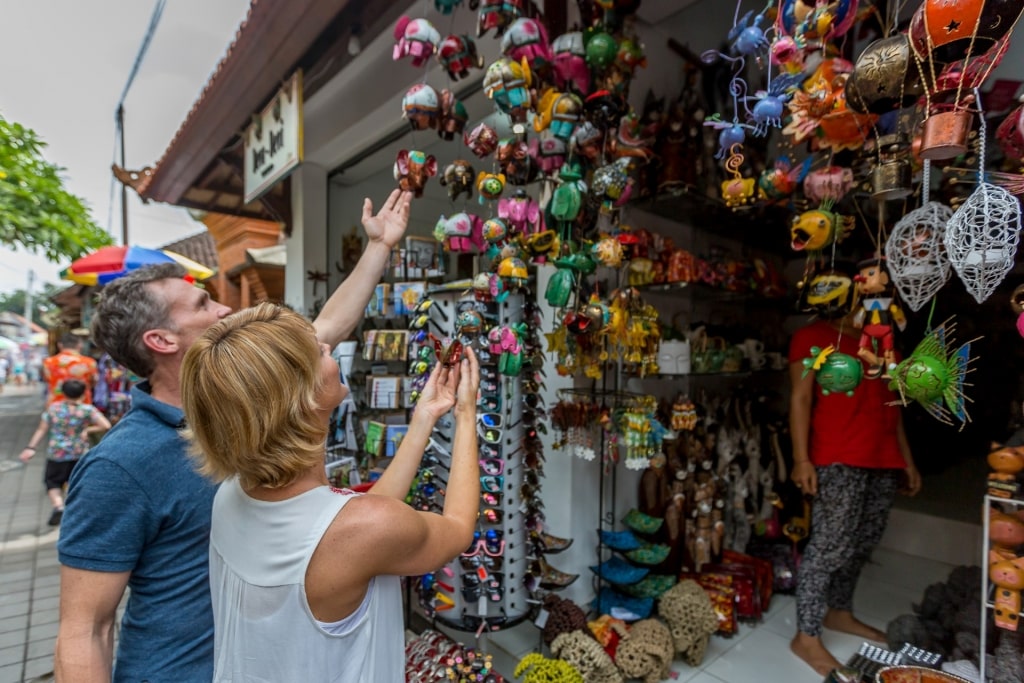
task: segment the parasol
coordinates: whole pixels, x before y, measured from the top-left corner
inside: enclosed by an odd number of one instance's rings
[[[177,263],[184,267],[195,280],[203,280],[212,277],[214,273],[211,269],[186,257],[171,251],[153,249],[135,246],[107,246],[97,250],[72,262],[61,274],[62,278],[79,284],[92,286],[105,284],[141,267],[162,263]]]

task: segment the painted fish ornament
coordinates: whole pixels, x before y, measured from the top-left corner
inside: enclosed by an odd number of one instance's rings
[[[932,417],[945,424],[954,424],[952,417],[959,421],[961,428],[970,420],[965,404],[970,400],[964,395],[965,377],[969,371],[971,342],[966,342],[955,350],[951,349],[955,323],[946,321],[927,334],[910,356],[901,362],[891,372],[890,389],[898,392],[904,404],[909,400],[918,401]]]
[[[843,393],[849,396],[853,396],[855,390],[863,378],[863,367],[859,359],[844,353],[836,351],[835,347],[831,345],[823,349],[819,347],[812,347],[810,351],[811,357],[803,359],[804,371],[804,378],[812,370],[816,371],[815,380],[821,388],[823,395],[827,396],[833,393]]]
[[[840,242],[847,237],[854,227],[855,221],[854,217],[841,215],[830,210],[827,204],[815,209],[806,211],[793,218],[791,229],[791,247],[796,251],[818,251],[836,242]]]

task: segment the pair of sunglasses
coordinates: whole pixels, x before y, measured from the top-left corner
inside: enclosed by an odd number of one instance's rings
[[[496,394],[490,395],[486,394],[482,394],[477,404],[480,409],[481,407],[484,411],[493,413],[501,411],[502,404],[500,394]]]
[[[505,462],[501,460],[489,458],[487,459],[482,459],[478,461],[481,470],[487,475],[491,475],[491,476],[503,474],[505,469]]]
[[[500,601],[504,596],[504,574],[497,572],[492,574],[488,574],[486,579],[481,579],[477,574],[469,573],[462,575],[462,586],[461,590],[463,598],[468,601],[475,601],[486,595],[490,601]]]
[[[489,493],[501,493],[504,483],[504,477],[500,475],[486,475],[480,477],[481,486],[483,490]]]
[[[484,630],[497,631],[501,629],[508,621],[508,617],[503,608],[501,616],[487,616],[471,615],[464,612],[462,615],[462,620],[463,628],[469,631],[478,632],[483,632]]]
[[[459,560],[461,568],[466,571],[475,571],[480,569],[491,570],[501,570],[503,565],[503,556],[494,556],[483,553],[478,553],[470,556],[464,555],[460,555]]]
[[[488,427],[478,426],[477,432],[480,438],[485,442],[491,444],[500,444],[503,437],[503,433],[501,429],[497,427]]]
[[[504,510],[493,508],[485,508],[479,512],[479,517],[484,521],[490,524],[501,524],[504,519]]]
[[[502,501],[502,493],[497,492],[482,491],[481,497],[484,504],[494,507],[496,506],[500,506]]]
[[[481,531],[474,532],[474,540],[468,549],[461,554],[464,556],[473,556],[481,553],[494,557],[503,556],[505,546],[505,542],[503,538],[504,534],[503,530],[490,529],[481,535]]]

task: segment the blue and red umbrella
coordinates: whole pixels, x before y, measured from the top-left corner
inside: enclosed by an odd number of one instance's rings
[[[61,274],[62,278],[79,284],[92,286],[105,284],[141,267],[162,263],[177,263],[183,266],[194,279],[203,280],[213,276],[214,271],[205,266],[174,252],[134,246],[106,246],[74,261]]]

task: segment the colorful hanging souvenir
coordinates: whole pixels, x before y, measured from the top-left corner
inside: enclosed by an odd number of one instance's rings
[[[564,34],[557,37],[552,43],[553,61],[555,82],[559,89],[565,91],[570,90],[580,95],[588,94],[590,87],[590,71],[586,63],[586,52],[582,32],[577,31]]]
[[[476,185],[479,196],[479,200],[481,204],[486,200],[495,200],[499,198],[504,190],[506,178],[503,174],[494,174],[481,171],[478,176]]]
[[[597,201],[601,202],[603,210],[608,211],[614,208],[620,207],[628,201],[632,193],[633,182],[629,174],[633,163],[630,158],[625,157],[594,170],[591,187],[591,196]]]
[[[949,220],[943,241],[950,262],[967,289],[979,304],[984,302],[994,291],[1014,266],[1021,227],[1021,210],[1019,201],[1004,188],[983,181]]]
[[[868,45],[860,55],[852,72],[845,85],[846,101],[849,107],[857,112],[880,114],[912,105],[923,93],[923,84],[912,56],[910,44],[906,34],[899,33],[879,39]]]
[[[463,135],[469,116],[462,102],[456,99],[450,90],[444,88],[441,92],[441,111],[437,123],[437,130],[440,137],[445,140],[453,140],[457,136]]]
[[[831,204],[826,201],[817,209],[806,211],[793,218],[791,229],[791,247],[796,251],[819,251],[829,246],[835,242],[841,242],[852,230],[855,224],[855,218],[836,213],[831,210]]]
[[[412,58],[412,65],[417,68],[425,65],[427,61],[435,52],[441,40],[440,34],[428,20],[422,18],[412,19],[406,16],[402,16],[396,25],[394,31],[394,37],[397,42],[393,50],[393,60],[397,61],[408,56]]]
[[[494,101],[498,109],[512,118],[515,123],[524,123],[528,112],[534,104],[530,89],[532,78],[530,68],[525,59],[519,62],[503,57],[491,64],[486,71],[483,87],[487,96]]]
[[[549,129],[556,138],[567,141],[571,138],[576,127],[582,120],[583,101],[576,95],[571,93],[563,93],[548,88],[540,98],[537,107],[538,114],[534,119],[534,129],[537,133]]]
[[[477,173],[469,161],[458,159],[447,165],[439,182],[442,186],[447,188],[449,199],[454,202],[459,196],[465,193],[467,199],[472,199],[473,185]]]
[[[465,144],[474,154],[480,158],[486,158],[493,154],[497,148],[499,141],[498,135],[494,129],[485,123],[480,123],[470,131],[464,134],[463,138]]]
[[[494,29],[497,36],[501,36],[506,29],[518,18],[524,14],[524,0],[481,0],[478,14],[477,37],[480,37],[492,29]]]
[[[838,202],[853,188],[854,182],[853,171],[849,168],[832,165],[825,168],[810,171],[805,177],[803,183],[803,191],[808,200],[814,203],[830,202],[834,204]]]
[[[836,0],[832,2],[809,2],[805,0],[781,0],[779,5],[778,26],[781,32],[795,38],[797,42],[810,47],[820,47],[825,41],[840,37],[845,34],[854,23],[857,15],[858,0]]]
[[[918,402],[934,418],[945,424],[953,424],[953,418],[960,422],[962,428],[970,419],[966,409],[967,398],[964,394],[965,376],[969,371],[971,342],[965,343],[956,349],[952,349],[955,322],[947,321],[927,334],[910,356],[896,366],[891,375],[890,388],[898,392],[905,405],[909,399]]]
[[[998,128],[996,132],[996,137],[998,142],[1008,159],[1024,164],[1024,104],[1012,111]]]
[[[744,178],[740,171],[744,158],[740,151],[740,145],[733,145],[724,167],[728,173],[732,174],[732,178],[721,182],[722,198],[728,208],[738,208],[753,200],[755,185],[755,178]]]
[[[413,192],[416,197],[421,197],[426,184],[429,178],[437,174],[437,163],[435,157],[428,155],[421,151],[399,150],[393,170],[394,177],[398,182],[400,189]]]
[[[858,354],[871,365],[867,375],[874,379],[886,369],[893,369],[895,362],[894,325],[902,331],[906,325],[906,318],[897,300],[889,277],[884,258],[872,257],[858,263],[858,273],[854,278],[859,296],[859,308],[853,318],[854,325],[861,329]]]
[[[480,253],[483,244],[482,229],[482,219],[475,215],[464,212],[460,212],[449,217],[441,216],[434,229],[434,238],[443,243],[446,250],[457,253]]]
[[[533,71],[544,70],[553,63],[553,57],[546,30],[542,22],[535,19],[522,17],[515,20],[509,27],[503,36],[501,42],[501,49],[503,54],[515,61],[525,60]]]
[[[931,201],[908,213],[896,223],[885,245],[885,253],[892,280],[902,299],[913,311],[919,311],[944,285],[950,276],[950,264],[943,243],[946,226],[953,213],[952,209],[938,202]]]
[[[440,96],[434,88],[425,84],[416,84],[406,92],[402,101],[403,115],[409,122],[413,130],[426,130],[436,127],[441,111]]]
[[[528,235],[543,229],[541,212],[539,203],[527,194],[524,189],[520,188],[515,191],[512,197],[500,199],[497,207],[498,216],[507,222],[510,234]]]
[[[478,52],[475,42],[469,37],[465,35],[449,35],[440,43],[437,54],[438,61],[445,70],[450,78],[455,81],[468,76],[471,69],[482,69],[484,65],[483,57]]]
[[[811,357],[803,359],[804,372],[801,377],[806,377],[809,372],[815,371],[815,380],[821,389],[823,395],[827,396],[833,393],[842,393],[848,396],[853,396],[855,390],[863,378],[863,368],[859,359],[836,350],[832,345],[825,348],[815,347],[810,348]]]

